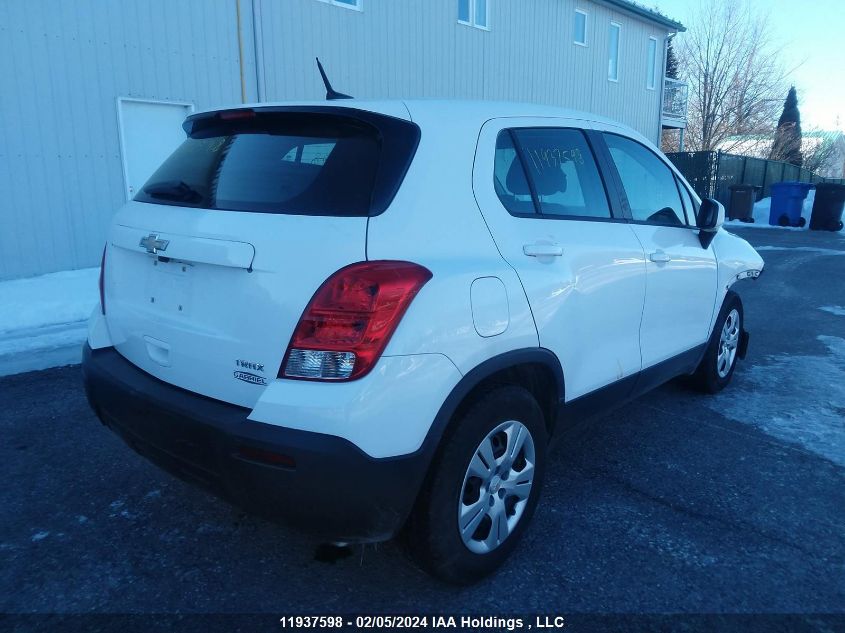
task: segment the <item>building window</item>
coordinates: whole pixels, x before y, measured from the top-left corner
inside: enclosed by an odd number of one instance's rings
[[[575,44],[586,46],[587,44],[587,13],[584,11],[576,9],[575,12],[574,18],[573,39]]]
[[[647,88],[653,90],[656,88],[657,78],[657,69],[656,65],[657,61],[657,41],[655,37],[650,37],[648,42],[647,57]]]
[[[330,4],[357,10],[362,10],[362,0],[319,0],[321,1]]]
[[[609,33],[609,48],[608,79],[611,81],[618,81],[619,77],[619,56],[621,25],[611,21]]]
[[[489,29],[489,23],[488,6],[489,0],[458,0],[458,22],[467,25],[483,29]]]

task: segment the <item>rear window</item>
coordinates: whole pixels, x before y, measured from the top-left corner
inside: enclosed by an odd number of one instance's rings
[[[411,123],[385,116],[362,112],[354,116],[327,112],[257,111],[245,110],[190,117],[184,124],[189,136],[153,175],[136,196],[135,201],[223,210],[286,214],[348,216],[377,215],[388,206],[399,187],[418,143],[419,129]]]

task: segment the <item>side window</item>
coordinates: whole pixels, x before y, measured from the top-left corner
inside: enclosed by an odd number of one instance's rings
[[[497,195],[507,210],[513,214],[534,214],[536,211],[527,179],[521,163],[514,146],[510,130],[503,130],[498,135],[494,161],[494,184]]]
[[[483,29],[488,29],[488,0],[458,0],[458,22],[467,25]]]
[[[329,155],[334,148],[335,143],[305,143],[307,144],[298,145],[290,149],[282,158],[283,161],[319,165],[324,165]]]
[[[587,46],[587,13],[582,10],[576,9],[574,14],[573,37],[574,43],[584,46]]]
[[[696,205],[686,186],[676,177],[676,182],[679,189],[686,213],[688,223],[693,226],[697,226],[697,210]]]
[[[591,150],[583,133],[577,129],[555,128],[529,128],[512,130],[520,147],[527,172],[538,200],[538,208],[543,215],[582,218],[610,218],[611,214],[603,184]]]
[[[650,150],[640,143],[621,136],[604,133],[604,138],[623,185],[634,220],[658,224],[682,226],[686,225],[683,208],[674,175],[667,165]]]
[[[608,79],[615,82],[619,80],[619,57],[620,45],[621,27],[618,23],[611,22],[609,30],[608,67]]]
[[[656,66],[657,54],[657,39],[651,36],[648,41],[647,54],[647,89],[655,89],[657,81],[657,70]]]

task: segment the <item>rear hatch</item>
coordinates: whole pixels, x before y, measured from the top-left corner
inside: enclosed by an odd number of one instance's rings
[[[366,235],[368,216],[382,212],[389,205],[413,156],[420,135],[416,126],[399,118],[352,108],[316,106],[240,109],[194,115],[185,121],[186,140],[149,180],[136,197],[118,212],[110,230],[105,265],[105,309],[108,326],[117,350],[132,363],[164,381],[213,398],[252,407],[266,384],[276,377],[290,337],[306,305],[324,280],[343,266],[366,259]]]

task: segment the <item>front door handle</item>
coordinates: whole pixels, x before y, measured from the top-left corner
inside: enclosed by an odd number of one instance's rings
[[[537,243],[533,244],[528,244],[523,246],[523,252],[526,256],[535,257],[558,257],[563,255],[563,249],[561,246],[554,244],[546,244]]]
[[[671,257],[661,250],[651,253],[649,257],[652,262],[659,263],[666,263],[671,261]]]

